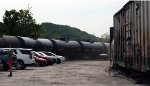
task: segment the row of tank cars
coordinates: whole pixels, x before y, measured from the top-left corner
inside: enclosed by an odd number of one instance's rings
[[[52,40],[41,38],[31,38],[27,37],[15,36],[1,35],[0,38],[0,48],[4,48],[21,49],[33,49],[31,50],[35,51],[28,57],[32,59],[34,57],[35,60],[38,61],[39,61],[37,65],[52,65],[51,60],[47,60],[49,59],[45,58],[46,54],[48,56],[50,56],[51,53],[53,56],[57,56],[59,58],[61,57],[65,57],[67,60],[76,59],[82,59],[95,58],[99,57],[100,54],[107,54],[108,52],[109,47],[109,43],[97,42],[93,42],[75,41],[70,41],[58,40],[52,39]],[[26,63],[20,60],[17,60],[17,62],[16,64],[18,64],[16,68],[16,70],[18,66],[18,69],[25,69],[28,64],[23,66],[21,65]],[[58,64],[59,63],[62,61],[58,60]],[[18,50],[18,53],[19,51],[21,52],[23,50]],[[25,51],[23,51],[23,53],[28,53]],[[14,50],[15,53],[17,50]],[[39,52],[34,52],[36,51],[38,51]],[[53,61],[55,62],[54,58]],[[36,58],[39,57],[41,57],[40,58]],[[22,56],[21,54],[20,57]],[[60,56],[57,55],[62,55]],[[39,56],[44,56],[42,57]],[[45,62],[43,61],[46,60]],[[17,65],[13,65],[15,66]],[[63,58],[62,59],[63,61]],[[20,67],[22,68],[19,68]]]
[[[69,59],[79,59],[89,57],[95,58],[95,57],[100,55],[98,54],[107,53],[108,53],[109,45],[109,43],[97,42],[92,42],[76,41],[68,41],[58,40],[52,39],[52,40],[41,38],[33,38],[17,36],[1,36],[0,39],[0,48],[26,48],[33,49],[35,51],[49,51],[55,53],[55,54],[64,56],[68,58]]]
[[[8,58],[8,54],[10,51],[13,52],[12,61],[13,59],[13,65],[16,69],[21,70],[19,69],[24,69],[28,66],[44,66],[53,65],[54,63],[59,64],[65,61],[65,57],[57,55],[51,52],[45,51],[33,51],[32,49],[16,48],[0,48],[0,70],[8,70],[7,60]]]

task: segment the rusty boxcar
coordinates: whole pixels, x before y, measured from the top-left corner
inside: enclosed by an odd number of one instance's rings
[[[114,39],[113,37],[114,43],[114,54],[114,65],[117,65],[123,67],[129,68],[140,71],[145,72],[146,72],[150,71],[150,1],[129,1],[128,3],[124,5],[122,9],[117,12],[114,16],[114,24],[112,29],[114,30]]]

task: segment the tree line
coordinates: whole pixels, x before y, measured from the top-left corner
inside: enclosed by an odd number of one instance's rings
[[[9,11],[6,10],[4,15],[3,18],[3,22],[0,22],[0,34],[6,35],[21,36],[40,36],[40,34],[42,31],[39,24],[36,24],[35,18],[34,20],[32,16],[33,14],[28,10],[22,10],[22,9],[18,11],[17,11],[13,9]]]
[[[3,17],[3,22],[0,22],[0,34],[2,35],[6,35],[21,36],[38,38],[39,37],[50,39],[63,39],[68,40],[85,41],[92,41],[90,42],[97,41],[107,41],[109,40],[104,40],[86,32],[74,27],[72,27],[65,25],[59,25],[51,23],[45,22],[46,23],[37,24],[35,19],[32,17],[33,15],[29,10],[25,10],[21,9],[22,10],[17,11],[13,9],[9,11],[7,10],[6,10]]]

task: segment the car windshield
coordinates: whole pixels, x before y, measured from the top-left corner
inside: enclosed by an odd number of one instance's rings
[[[42,52],[49,56],[54,56],[56,55],[50,52]]]
[[[34,52],[34,55],[36,56],[40,56],[42,55],[37,52]]]
[[[0,56],[4,55],[8,55],[8,53],[6,52],[0,52]]]
[[[41,52],[38,53],[43,56],[47,56],[45,53]]]
[[[5,61],[7,61],[8,57],[8,53],[6,52],[0,52],[0,60]]]
[[[30,53],[31,55],[30,50],[21,50],[19,51],[23,54],[26,54],[30,55]]]

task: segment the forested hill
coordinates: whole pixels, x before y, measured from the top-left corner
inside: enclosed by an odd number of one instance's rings
[[[86,32],[80,30],[74,27],[72,27],[65,25],[61,25],[50,23],[43,23],[42,22],[41,27],[44,32],[43,38],[44,37],[45,38],[54,39],[58,39],[63,38],[67,40],[71,40],[82,41],[101,41],[100,38],[96,37],[93,35],[89,34]]]

